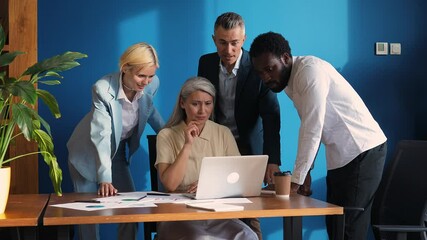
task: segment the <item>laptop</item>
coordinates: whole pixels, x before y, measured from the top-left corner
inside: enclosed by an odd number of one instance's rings
[[[234,197],[246,197],[259,196],[260,194],[267,165],[268,157],[267,155],[246,155],[244,156],[232,156],[210,157],[204,157],[202,160],[197,189],[197,192],[193,194],[185,194],[185,196],[195,199],[212,199]]]

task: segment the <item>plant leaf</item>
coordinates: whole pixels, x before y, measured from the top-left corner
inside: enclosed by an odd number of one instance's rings
[[[7,75],[7,72],[5,71],[1,71],[0,74],[0,80],[3,80],[0,82],[4,82],[3,81]]]
[[[33,125],[33,129],[41,129],[41,125],[42,125],[46,132],[51,136],[52,136],[50,129],[50,125],[35,111],[34,112],[34,116]]]
[[[4,159],[13,135],[14,126],[16,125],[11,120],[0,125],[0,160]],[[9,115],[8,110],[9,109],[4,109],[4,113],[2,109],[1,117]],[[0,168],[2,165],[2,161],[0,161]]]
[[[34,105],[36,101],[37,97],[36,90],[34,86],[34,85],[27,81],[17,81],[12,84],[10,84],[10,92],[15,96],[22,98],[22,100]]]
[[[46,72],[44,76],[49,77],[55,77],[62,78],[62,76],[56,72],[52,71],[47,71],[49,72]]]
[[[57,101],[53,95],[47,91],[41,89],[37,89],[36,91],[41,100],[47,105],[50,111],[55,118],[60,118],[61,116],[61,115]]]
[[[58,164],[56,156],[54,154],[54,145],[51,136],[44,131],[40,129],[36,129],[34,132],[34,139],[38,144],[40,151],[41,155],[42,155],[45,162],[49,167],[49,175],[51,179],[53,186],[54,190],[58,195],[62,195],[61,182],[62,184],[62,171]]]
[[[4,99],[0,97],[0,119],[3,119],[3,107],[4,109],[6,105],[5,104],[5,100],[2,100]],[[0,124],[0,128],[2,125],[4,124]],[[6,114],[5,112],[4,114]]]
[[[1,24],[0,25],[0,53],[1,53],[4,47],[6,39],[5,33]]]
[[[42,81],[38,81],[38,83],[41,83],[47,85],[58,85],[62,83],[58,80],[44,80]]]
[[[47,152],[51,154],[52,155],[54,155],[54,145],[51,136],[41,129],[35,129],[33,138],[38,144],[39,149],[43,152]]]
[[[54,188],[54,191],[60,196],[62,196],[62,192],[61,183],[63,178],[62,177],[62,171],[58,164],[56,157],[53,158],[49,160],[51,164],[48,166],[50,167],[49,174],[50,177]]]
[[[9,65],[9,64],[13,62],[14,60],[18,55],[25,54],[25,52],[15,51],[13,52],[8,52],[0,55],[0,67]]]
[[[27,69],[22,75],[32,75],[44,72],[48,72],[52,71],[56,72],[60,72],[68,70],[80,65],[79,63],[74,60],[79,59],[87,57],[87,56],[88,55],[77,52],[72,52],[68,51],[60,55],[57,55],[37,63]]]
[[[18,103],[13,105],[12,106],[13,118],[9,119],[12,121],[18,126],[25,138],[29,141],[34,139],[34,131],[41,129],[41,125],[43,126],[48,134],[51,135],[50,126],[43,118],[38,115],[38,112],[24,104]]]
[[[10,120],[15,122],[23,134],[25,138],[29,141],[31,140],[33,131],[34,131],[33,124],[33,112],[34,110],[25,105],[20,103],[17,103],[12,105],[12,110],[13,116]]]

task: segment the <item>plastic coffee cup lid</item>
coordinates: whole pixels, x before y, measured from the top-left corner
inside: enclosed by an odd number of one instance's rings
[[[274,176],[288,176],[292,175],[290,171],[285,171],[283,172],[276,172],[275,171]]]

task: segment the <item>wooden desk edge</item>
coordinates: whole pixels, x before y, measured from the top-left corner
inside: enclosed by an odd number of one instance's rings
[[[154,214],[147,213],[131,214],[120,214],[116,215],[112,214],[102,215],[94,215],[89,217],[76,215],[77,216],[53,216],[45,215],[43,219],[43,224],[46,226],[62,225],[77,224],[91,224],[114,223],[139,222],[179,221],[197,220],[218,219],[245,218],[283,217],[296,217],[313,216],[336,215],[343,215],[344,213],[343,207],[338,206],[315,199],[310,200],[319,201],[327,205],[322,208],[311,207],[295,209],[251,209],[249,208],[242,211],[222,212],[216,212],[193,209],[184,212],[158,212]]]
[[[9,205],[9,201],[16,201],[15,197],[16,198],[22,195],[39,198],[46,198],[38,201],[42,201],[43,207],[39,209],[38,214],[37,212],[37,217],[33,216],[34,217],[25,217],[13,219],[14,218],[8,219],[6,220],[8,221],[1,221],[4,219],[0,219],[0,227],[36,227],[43,224],[41,224],[41,223],[43,219],[44,212],[48,205],[50,195],[48,194],[11,194],[9,197],[8,203]],[[6,207],[5,215],[9,214]]]

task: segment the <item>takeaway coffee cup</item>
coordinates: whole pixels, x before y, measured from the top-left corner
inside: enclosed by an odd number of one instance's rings
[[[291,183],[291,172],[289,171],[285,171],[287,172],[278,172],[274,173],[275,183],[275,192],[277,197],[289,197],[290,193]]]

